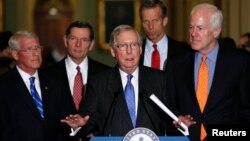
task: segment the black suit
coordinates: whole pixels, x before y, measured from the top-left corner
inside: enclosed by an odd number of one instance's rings
[[[204,109],[204,113],[201,113],[196,97],[194,81],[194,57],[195,52],[191,52],[177,59],[170,63],[169,67],[168,76],[168,87],[169,93],[173,99],[168,102],[176,106],[178,112],[182,115],[190,114],[194,119],[197,123],[189,128],[191,141],[199,140],[199,136],[201,123],[205,124],[205,128],[211,124],[230,124],[242,122],[243,123],[250,123],[250,109],[249,105],[250,97],[250,86],[249,88],[250,80],[250,62],[249,57],[247,54],[233,48],[223,47],[225,46],[220,46],[218,52],[214,75],[211,87],[206,105]]]
[[[171,61],[174,57],[182,54],[190,50],[191,50],[191,48],[188,44],[177,41],[169,37],[167,37],[168,39],[168,53],[166,62],[164,64],[164,71],[166,71],[167,70],[169,61]],[[146,44],[146,39],[144,39],[142,46],[142,53],[140,61],[140,63],[138,64],[143,65],[144,61],[145,50]]]
[[[101,73],[89,81],[87,89],[86,100],[81,106],[79,111],[83,116],[90,115],[89,121],[87,125],[83,127],[83,131],[88,132],[98,132],[102,135],[123,136],[130,131],[133,127],[128,110],[123,90],[121,78],[120,73],[118,67],[112,69]],[[167,128],[165,122],[168,118],[148,97],[148,95],[153,93],[160,99],[164,102],[166,93],[166,79],[165,74],[161,71],[152,69],[147,67],[141,66],[139,69],[139,83],[138,81],[139,89],[139,96],[137,118],[136,127],[145,127],[153,130],[156,134],[160,135],[164,134]],[[112,102],[115,100],[117,102]]]
[[[42,119],[29,91],[19,73],[15,67],[14,69],[9,72],[1,77],[0,82],[0,88],[1,92],[0,97],[0,140],[3,141],[62,141],[62,129],[69,128],[61,124],[60,120],[66,117],[70,112],[71,107],[66,103],[69,103],[67,96],[64,92],[60,83],[55,81],[44,76],[39,73],[40,86],[41,90],[42,99],[44,115],[44,120]]]
[[[65,89],[69,96],[71,96],[70,100],[70,104],[75,108],[73,98],[70,90],[69,83],[67,75],[65,60],[67,58],[64,58],[64,59],[57,63],[43,70],[48,76],[53,77],[62,82],[64,86]],[[100,63],[90,58],[88,58],[88,80],[96,74],[102,71],[109,69],[110,67]],[[76,112],[76,108],[72,109]]]

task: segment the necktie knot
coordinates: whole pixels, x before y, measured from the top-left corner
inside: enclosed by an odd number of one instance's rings
[[[80,73],[80,67],[78,66],[76,68],[78,73],[79,71]]]
[[[156,48],[157,50],[157,44],[153,44],[154,51]]]
[[[134,76],[130,74],[128,75],[127,76],[128,82],[131,82],[131,80],[133,77]]]
[[[36,77],[30,77],[29,79],[31,84],[34,84],[35,78]]]
[[[202,62],[205,62],[207,58],[207,56],[202,56]]]

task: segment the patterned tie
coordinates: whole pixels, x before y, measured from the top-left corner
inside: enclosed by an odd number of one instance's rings
[[[73,91],[73,98],[75,105],[76,109],[79,109],[79,105],[83,96],[83,93],[82,93],[84,89],[82,77],[82,75],[80,71],[80,67],[78,66],[77,66],[77,73],[75,77]]]
[[[35,80],[35,77],[31,77],[29,78],[30,82],[30,89],[31,95],[37,107],[42,118],[44,118],[43,107],[42,101],[38,94],[38,93],[35,87],[35,82],[34,84]]]
[[[201,112],[203,112],[207,99],[208,95],[208,68],[206,62],[207,57],[203,55],[202,60],[199,70],[198,77],[197,91],[196,94],[199,105]],[[207,135],[206,131],[203,124],[201,124],[201,127],[200,140],[204,140]]]
[[[153,50],[151,61],[151,67],[156,69],[160,69],[160,56],[159,52],[157,48],[157,44],[153,44],[154,52]]]
[[[126,101],[128,108],[130,116],[132,121],[133,127],[137,126],[136,125],[136,121],[135,106],[135,99],[134,88],[131,82],[131,80],[133,76],[130,74],[128,75],[127,76],[127,83],[125,87],[125,95]]]

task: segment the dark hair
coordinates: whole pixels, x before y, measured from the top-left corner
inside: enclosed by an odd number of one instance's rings
[[[12,32],[8,31],[3,31],[5,32],[0,32],[0,51],[4,51],[3,50],[8,47],[8,42],[10,38],[13,34]]]
[[[243,38],[241,37],[248,37],[246,38],[250,39],[250,33],[248,32],[243,34],[239,37]]]
[[[75,21],[71,23],[68,27],[66,31],[66,36],[67,36],[71,33],[71,29],[75,27],[80,28],[88,28],[90,31],[90,39],[93,40],[94,38],[94,32],[93,28],[89,23],[82,21]]]
[[[141,14],[143,10],[158,7],[156,6],[160,7],[160,8],[162,12],[162,18],[167,17],[167,8],[161,0],[144,0],[141,5],[139,9],[140,17],[141,18],[142,18]]]

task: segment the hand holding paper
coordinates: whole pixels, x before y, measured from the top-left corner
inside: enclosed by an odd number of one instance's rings
[[[178,117],[165,106],[153,93],[150,97],[151,100],[157,105],[167,114],[175,121],[178,122]],[[182,133],[184,134],[182,135],[188,136],[189,134],[188,128],[185,124],[181,122],[180,125],[181,126],[177,129]]]

